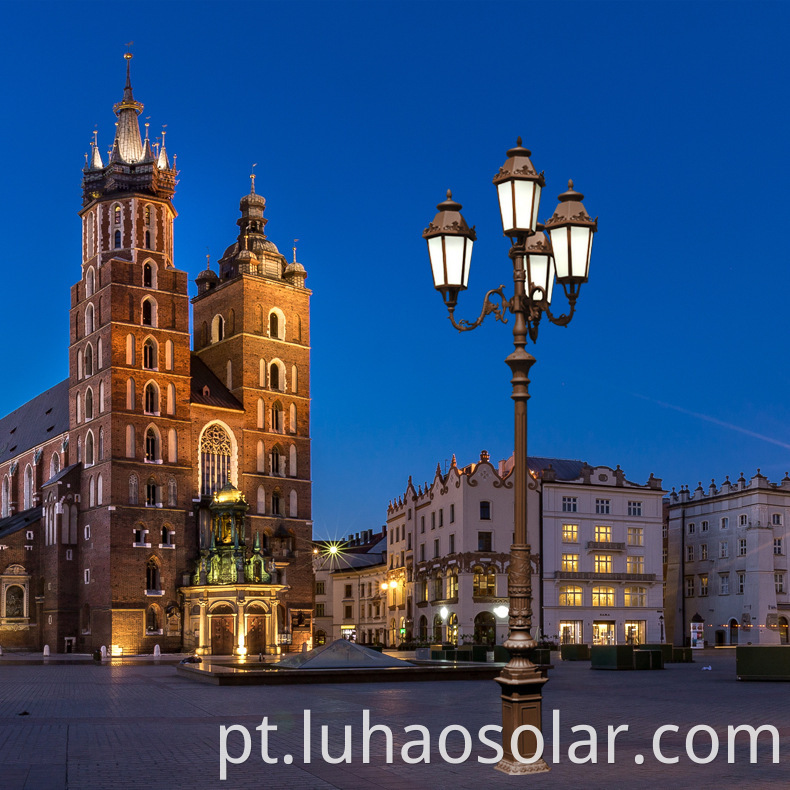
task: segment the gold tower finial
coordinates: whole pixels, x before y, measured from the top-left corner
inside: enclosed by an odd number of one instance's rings
[[[206,247],[207,251],[206,257],[207,261],[207,265],[205,269],[210,270],[210,257],[209,248],[208,246]]]
[[[253,163],[252,167],[252,171],[250,175],[251,183],[251,194],[255,194],[255,180],[256,176],[254,170],[254,169],[257,165],[257,163]]]
[[[296,255],[297,246],[296,246],[299,240],[300,239],[294,239],[293,254],[293,262],[295,263],[297,262]]]

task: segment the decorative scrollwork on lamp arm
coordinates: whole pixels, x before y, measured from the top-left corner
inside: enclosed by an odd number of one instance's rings
[[[510,306],[510,301],[505,297],[504,290],[504,285],[500,285],[498,288],[488,291],[484,299],[484,303],[480,315],[476,321],[472,322],[465,320],[456,321],[454,317],[454,305],[448,305],[449,318],[452,324],[459,332],[472,330],[481,325],[488,314],[494,313],[495,319],[504,323],[508,323],[506,313]],[[495,294],[500,298],[500,304],[498,304],[490,298]]]

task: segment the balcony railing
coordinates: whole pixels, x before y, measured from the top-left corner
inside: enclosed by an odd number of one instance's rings
[[[622,551],[626,550],[626,544],[623,542],[595,541],[587,541],[586,546],[587,550]]]
[[[571,580],[608,581],[650,582],[656,581],[656,574],[634,573],[607,573],[585,572],[555,571],[554,579]]]

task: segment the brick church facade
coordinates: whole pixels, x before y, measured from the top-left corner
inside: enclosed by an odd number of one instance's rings
[[[176,268],[173,253],[175,170],[164,147],[141,138],[138,117],[144,107],[133,98],[128,57],[124,97],[115,107],[116,135],[106,163],[94,143],[83,173],[81,277],[71,289],[69,377],[0,420],[0,647],[85,652],[112,645],[128,653],[184,650],[211,653],[277,652],[283,644],[297,645],[310,639],[313,598],[310,456],[310,348],[309,297],[302,265],[287,261],[265,234],[265,201],[254,189],[241,200],[237,237],[219,261],[219,274],[208,268],[197,277],[190,336],[188,274]]]

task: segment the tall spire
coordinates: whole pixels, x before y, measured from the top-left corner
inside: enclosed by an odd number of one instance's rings
[[[135,163],[143,159],[143,147],[140,132],[138,118],[143,109],[143,104],[134,100],[131,83],[130,72],[130,65],[132,53],[128,52],[123,55],[127,62],[126,84],[124,89],[122,101],[114,105],[114,111],[118,119],[115,141],[117,145],[118,155],[124,163]]]

